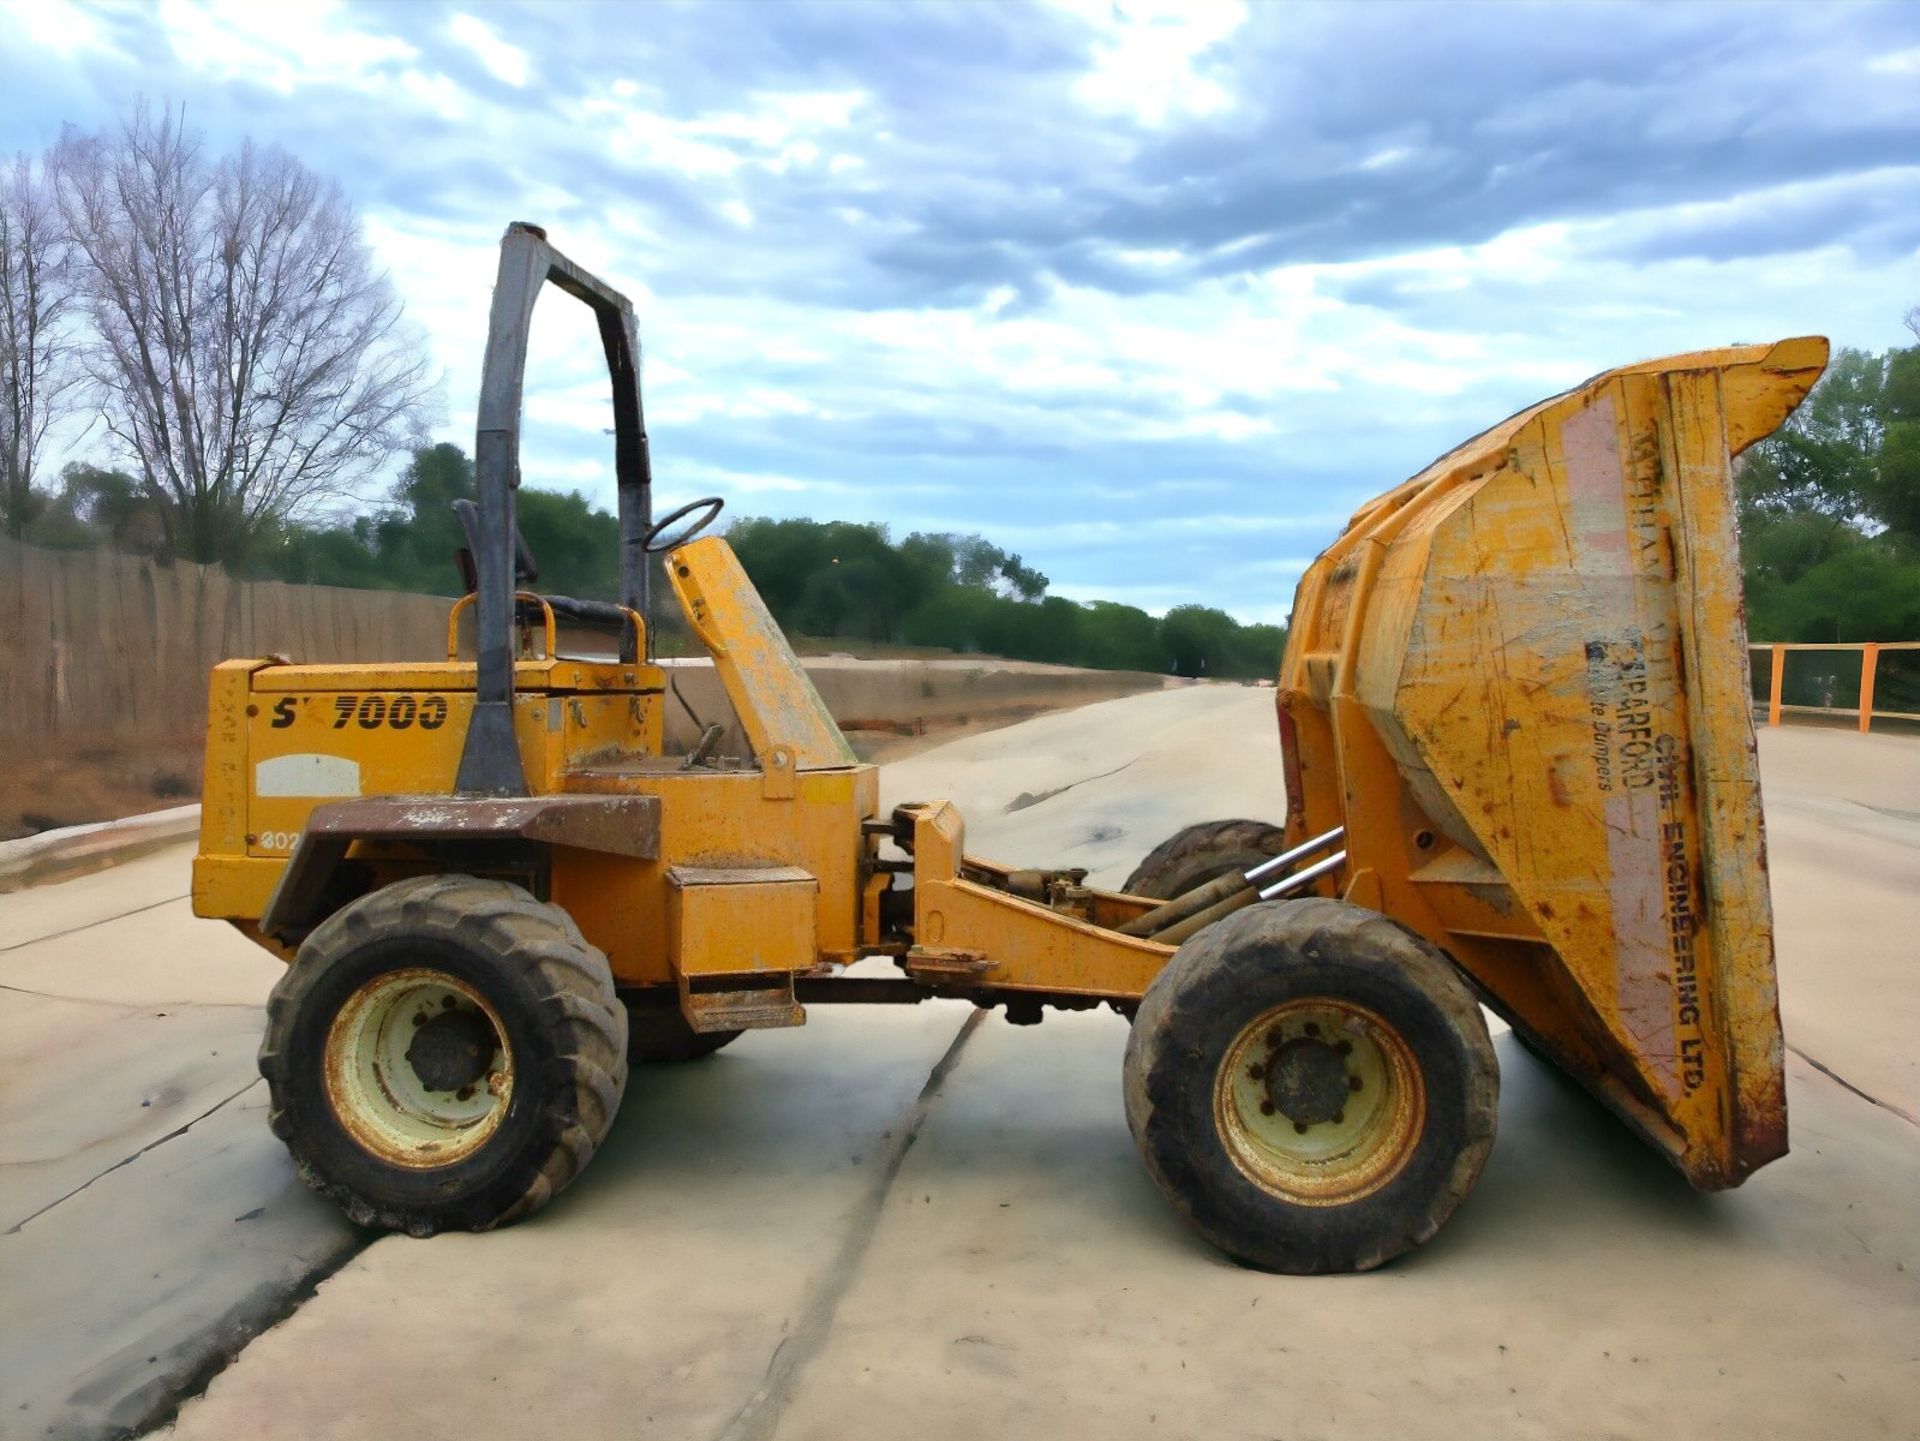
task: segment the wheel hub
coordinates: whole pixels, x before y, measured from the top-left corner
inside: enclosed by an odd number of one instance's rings
[[[416,1012],[416,1030],[404,1056],[419,1080],[430,1091],[454,1092],[478,1082],[487,1072],[498,1045],[491,1024],[476,1010],[444,1009],[422,1022]]]
[[[1313,1036],[1304,1035],[1282,1042],[1274,1052],[1266,1076],[1268,1097],[1279,1114],[1299,1125],[1310,1126],[1339,1119],[1353,1090],[1343,1054],[1337,1047]]]

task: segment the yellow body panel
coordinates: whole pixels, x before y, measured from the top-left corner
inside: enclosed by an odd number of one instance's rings
[[[708,648],[727,694],[746,731],[755,753],[765,758],[785,747],[798,770],[853,766],[856,757],[730,547],[719,537],[708,537],[679,548],[671,556],[667,574],[690,625]]]
[[[964,824],[956,807],[943,801],[910,806],[914,827],[916,946],[906,955],[908,973],[935,983],[964,982],[1006,989],[1103,998],[1138,999],[1173,954],[1173,947],[1129,937],[964,876],[963,867],[980,864],[964,854]]]
[[[255,671],[245,726],[251,795],[246,842],[249,856],[289,856],[316,800],[363,795],[450,795],[472,709],[472,664],[447,664],[388,669],[377,666],[273,666]],[[567,689],[518,690],[515,697],[515,726],[527,774],[547,779],[535,792],[564,788],[556,780],[596,761],[659,753],[663,720],[659,687],[613,690],[617,667],[566,665],[555,678]],[[602,684],[578,689],[582,672],[596,672]]]
[[[1396,916],[1450,951],[1502,1011],[1706,1187],[1730,1185],[1785,1149],[1784,1084],[1730,473],[1731,455],[1776,427],[1808,391],[1825,363],[1826,342],[1812,339],[1694,354],[1613,371],[1493,428],[1363,509],[1301,580],[1279,697],[1290,733],[1291,836],[1347,827],[1349,896]]]
[[[570,853],[555,863],[552,896],[608,956],[622,984],[660,984],[672,980],[666,922],[670,868],[676,865],[709,868],[794,865],[818,881],[815,928],[818,959],[843,965],[856,958],[858,911],[864,853],[859,824],[877,808],[877,770],[869,765],[800,775],[792,799],[768,798],[762,772],[707,773],[679,771],[671,765],[664,771],[624,773],[608,771],[569,775],[561,789],[578,792],[652,794],[662,798],[661,855],[657,863],[584,852]]]
[[[646,860],[555,847],[546,878],[548,893],[607,955],[622,985],[672,985],[678,957],[669,928],[672,868],[795,867],[809,876],[812,914],[799,949],[782,942],[796,969],[854,960],[861,945],[859,922],[869,847],[860,825],[877,807],[877,772],[850,759],[843,765],[794,768],[790,746],[773,744],[779,764],[756,769],[682,770],[677,757],[662,757],[664,674],[655,666],[563,659],[517,663],[514,728],[531,794],[653,795],[662,799],[660,855]],[[223,663],[212,675],[207,752],[207,787],[194,880],[195,913],[230,920],[283,957],[287,952],[255,928],[316,805],[356,796],[451,796],[472,705],[475,669],[471,662],[299,665],[255,659]],[[428,863],[418,847],[362,845],[353,854],[381,878],[409,874]],[[733,646],[736,655],[752,650],[750,638]]]
[[[669,870],[671,948],[683,977],[728,976],[755,977],[806,970],[815,964],[816,948],[814,929],[818,881],[797,867],[673,867]]]

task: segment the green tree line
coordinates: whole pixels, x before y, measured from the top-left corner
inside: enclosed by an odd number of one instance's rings
[[[1873,354],[1855,349],[1840,349],[1811,395],[1778,432],[1749,450],[1737,474],[1748,632],[1757,643],[1920,640],[1920,345]],[[1920,313],[1909,318],[1920,335]]]
[[[1192,604],[1174,607],[1158,619],[1137,607],[1106,601],[1081,602],[1047,594],[1048,578],[980,536],[914,532],[896,544],[882,525],[753,518],[734,523],[728,538],[776,617],[788,630],[809,635],[852,637],[1096,668],[1131,669],[1226,678],[1273,677],[1286,634],[1280,626],[1240,623],[1221,610]]]
[[[896,543],[883,525],[748,517],[731,524],[727,537],[778,621],[792,634],[881,645],[900,644],[1088,667],[1248,679],[1274,676],[1286,633],[1278,625],[1242,625],[1221,609],[1189,604],[1156,617],[1137,607],[1105,601],[1080,602],[1048,594],[1048,577],[979,535],[917,532]],[[386,505],[349,519],[312,523],[284,519],[263,530],[230,566],[237,574],[292,582],[455,595],[462,584],[453,557],[463,541],[451,502],[473,495],[473,462],[458,446],[444,443],[415,450]],[[517,494],[518,525],[540,568],[539,589],[585,598],[613,599],[618,590],[618,520],[578,494],[526,485]],[[164,553],[166,532],[154,512],[159,501],[131,475],[73,464],[28,531],[28,540],[58,548],[103,545],[135,552]]]

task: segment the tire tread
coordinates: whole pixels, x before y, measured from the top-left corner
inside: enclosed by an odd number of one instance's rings
[[[288,1146],[303,1182],[365,1227],[428,1235],[449,1226],[486,1231],[536,1213],[583,1170],[609,1132],[627,1081],[628,1021],[604,954],[590,945],[567,912],[508,882],[444,873],[398,881],[342,907],[312,932],[268,998],[266,1031],[257,1060],[270,1089],[269,1126]],[[302,1147],[281,1095],[292,1028],[325,968],[370,937],[397,929],[428,931],[487,952],[503,962],[528,964],[539,977],[539,1011],[569,1038],[557,1047],[569,1094],[564,1104],[543,1106],[547,1156],[518,1194],[491,1216],[446,1217],[377,1206],[344,1183],[325,1177]]]

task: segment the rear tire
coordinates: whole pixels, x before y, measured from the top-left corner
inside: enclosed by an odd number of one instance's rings
[[[696,1060],[715,1053],[742,1035],[743,1031],[697,1032],[687,1023],[677,1006],[628,1002],[626,1006],[628,1021],[627,1056],[630,1064],[678,1063]]]
[[[1138,865],[1122,888],[1127,893],[1168,901],[1230,872],[1242,872],[1285,850],[1285,828],[1256,820],[1236,819],[1199,823],[1182,829],[1153,850]]]
[[[1442,952],[1383,915],[1341,902],[1312,898],[1252,905],[1187,940],[1149,988],[1129,1037],[1124,1070],[1127,1119],[1151,1175],[1172,1204],[1214,1245],[1248,1266],[1297,1274],[1368,1270],[1429,1239],[1471,1189],[1492,1146],[1497,1114],[1498,1064],[1477,1003]]]
[[[563,1190],[587,1164],[610,1128],[626,1083],[627,1022],[604,955],[589,945],[565,912],[506,882],[438,874],[395,883],[344,906],[312,932],[269,998],[259,1069],[269,1083],[271,1128],[287,1145],[305,1182],[361,1225],[425,1236],[444,1229],[486,1230],[525,1218]]]

